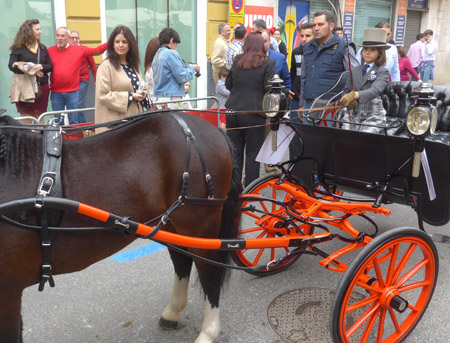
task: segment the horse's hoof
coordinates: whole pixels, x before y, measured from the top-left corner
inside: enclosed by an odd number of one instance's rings
[[[169,331],[176,330],[178,325],[178,323],[177,321],[173,321],[167,320],[161,317],[159,321],[159,326],[162,330]]]

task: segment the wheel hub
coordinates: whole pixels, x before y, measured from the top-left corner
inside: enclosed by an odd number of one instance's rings
[[[388,308],[392,308],[397,311],[397,312],[402,313],[407,309],[409,304],[407,300],[400,296],[400,294],[397,288],[398,287],[387,287],[383,292],[380,297],[380,303],[383,308],[388,309]]]

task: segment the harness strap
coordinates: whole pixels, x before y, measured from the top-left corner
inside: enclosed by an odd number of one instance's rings
[[[52,266],[50,261],[51,255],[52,240],[52,236],[49,231],[48,224],[47,211],[43,210],[40,217],[41,221],[41,231],[40,229],[41,246],[43,253],[43,257],[42,272],[39,284],[38,290],[42,292],[47,281],[48,281],[51,288],[55,286],[54,280],[52,274],[53,273]]]
[[[208,198],[214,198],[214,191],[212,178],[207,169],[206,163],[201,149],[197,140],[188,126],[184,120],[180,116],[176,114],[171,114],[177,121],[182,128],[186,137],[187,145],[187,155],[184,173],[183,177],[182,196],[185,196],[185,191],[183,194],[183,186],[187,188],[188,176],[189,178],[188,169],[190,161],[190,141],[193,141],[195,147],[197,151],[202,167],[208,192]]]
[[[38,187],[35,203],[35,207],[40,213],[40,223],[41,227],[40,234],[43,257],[42,273],[39,285],[39,291],[43,290],[47,280],[52,288],[55,284],[52,275],[53,271],[51,261],[52,236],[49,230],[49,226],[57,226],[61,217],[61,211],[56,210],[44,209],[44,198],[48,196],[62,197],[63,193],[60,169],[61,171],[62,151],[62,141],[61,128],[54,127],[54,130],[45,130],[43,133],[43,163],[40,181]]]

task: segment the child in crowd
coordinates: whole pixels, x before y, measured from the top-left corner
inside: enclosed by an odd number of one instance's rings
[[[183,100],[188,100],[190,99],[190,95],[188,94],[190,89],[190,81],[186,82],[184,86],[185,90],[185,95],[183,98]],[[191,102],[189,101],[186,101],[182,102],[182,108],[187,110],[188,109],[192,109]]]
[[[219,101],[219,109],[225,109],[225,104],[230,94],[230,91],[226,88],[225,83],[226,78],[228,75],[228,70],[224,69],[220,69],[218,73],[218,78],[219,76],[218,82],[216,88],[216,96]],[[220,129],[224,131],[226,130],[226,116],[223,112],[220,117]]]
[[[390,45],[386,44],[387,31],[379,28],[370,28],[364,30],[364,38],[362,46],[362,64],[354,68],[347,81],[344,92],[349,92],[339,100],[340,105],[347,107],[342,110],[343,120],[355,123],[363,123],[380,124],[384,122],[386,113],[382,105],[381,94],[385,88],[389,81],[389,71],[384,66],[386,62],[385,50],[389,49]],[[379,128],[370,127],[362,125],[356,125],[344,124],[343,127],[366,132],[378,132]],[[351,89],[351,82],[350,77],[352,77],[354,90]],[[347,108],[354,109],[350,115]]]
[[[421,81],[418,75],[414,69],[411,63],[411,62],[407,56],[405,49],[401,46],[397,46],[397,48],[399,60],[398,59],[400,74],[400,80],[403,81],[409,81],[410,79],[408,73],[417,81]]]

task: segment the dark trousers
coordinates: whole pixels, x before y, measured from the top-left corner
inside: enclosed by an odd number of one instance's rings
[[[245,151],[245,184],[246,186],[259,177],[260,163],[256,161],[256,157],[264,141],[265,131],[264,125],[266,121],[264,116],[252,114],[240,114],[236,115],[227,115],[227,129],[234,128],[238,128],[259,125],[263,126],[244,129],[232,130],[227,131],[227,133],[234,145],[236,162],[237,166],[242,178],[242,174],[244,155],[244,149]]]

